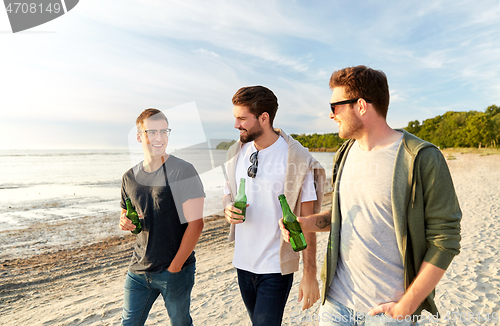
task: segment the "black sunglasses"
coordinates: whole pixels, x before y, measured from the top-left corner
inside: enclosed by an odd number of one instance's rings
[[[249,167],[247,171],[247,175],[252,178],[255,178],[257,173],[258,165],[258,151],[255,152],[250,155],[249,160],[252,164]]]
[[[352,104],[357,102],[360,98],[355,99],[347,100],[346,100],[333,103],[330,103],[330,106],[333,114],[335,114],[335,106],[347,104]],[[368,103],[372,103],[372,101],[368,99],[366,99],[364,100]]]

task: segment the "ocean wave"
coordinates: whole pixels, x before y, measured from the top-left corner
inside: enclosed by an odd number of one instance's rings
[[[131,153],[125,152],[118,153],[106,152],[92,152],[84,153],[80,152],[72,153],[52,153],[47,153],[0,153],[0,157],[62,157],[85,156],[95,156],[99,155],[106,156],[119,156],[128,155]]]
[[[117,179],[108,181],[94,181],[96,182],[85,181],[77,182],[79,181],[69,180],[66,183],[59,178],[52,183],[48,183],[47,180],[42,180],[38,182],[35,182],[32,180],[26,182],[12,183],[0,184],[0,190],[10,190],[28,188],[40,186],[73,186],[96,187],[117,187],[121,187],[121,179]]]
[[[28,211],[41,210],[45,211],[45,215],[52,209],[59,209],[71,207],[72,208],[79,209],[82,207],[91,207],[92,205],[104,203],[114,202],[118,202],[120,198],[111,198],[113,199],[97,197],[75,196],[75,198],[61,198],[45,200],[35,200],[27,201],[20,203],[5,204],[0,206],[3,210],[3,214],[8,213]]]
[[[132,152],[126,149],[113,149],[111,150],[0,150],[0,158],[9,157],[61,157],[84,156],[95,156],[99,155],[108,156],[114,156],[143,155],[142,151],[136,152]],[[172,151],[171,154],[176,155],[187,153],[195,153],[201,151],[210,151],[218,153],[220,152],[225,153],[225,150],[218,150],[214,148],[186,148],[184,149],[177,149]]]

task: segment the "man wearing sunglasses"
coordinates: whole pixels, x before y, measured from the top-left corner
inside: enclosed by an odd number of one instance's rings
[[[362,66],[356,66],[334,72],[330,80],[330,86],[332,90],[330,118],[337,122],[340,137],[349,139],[339,149],[334,158],[334,189],[332,211],[298,218],[304,231],[331,232],[322,273],[323,287],[320,325],[388,325],[410,325],[419,320],[423,308],[436,316],[437,310],[434,300],[434,289],[460,248],[460,228],[461,212],[447,163],[437,147],[402,130],[391,129],[386,121],[389,102],[389,90],[385,73]],[[286,240],[289,232],[282,228]]]
[[[279,219],[283,216],[278,198],[279,194],[285,194],[291,209],[298,215],[308,215],[320,211],[325,173],[322,167],[301,144],[280,130],[273,128],[273,121],[278,108],[277,98],[272,91],[262,86],[242,87],[232,98],[235,123],[234,127],[240,131],[240,139],[228,151],[228,160],[226,164],[227,178],[224,197],[225,217],[231,225],[229,239],[236,242],[233,263],[237,270],[240,291],[250,318],[254,326],[260,325],[271,326],[281,324],[284,309],[293,281],[293,273],[298,270],[300,254],[293,251],[290,245],[280,238]],[[299,301],[303,300],[303,309],[310,308],[319,298],[319,289],[316,277],[316,240],[315,233],[306,233],[307,248],[303,251],[304,270],[299,289]],[[245,190],[248,204],[245,222],[241,220],[240,210],[234,207],[234,199],[237,193],[240,178],[246,178]]]
[[[125,280],[122,319],[122,325],[144,325],[150,310],[157,297],[161,294],[170,319],[170,324],[179,326],[192,325],[192,319],[190,313],[190,296],[194,284],[195,266],[194,248],[203,229],[203,219],[204,189],[196,170],[190,163],[166,153],[170,132],[168,121],[165,115],[157,109],[150,108],[143,111],[136,120],[137,130],[137,141],[142,145],[144,161],[136,165],[124,174],[122,178],[120,228],[125,231],[132,231],[136,227],[126,216],[126,197],[130,198],[133,206],[139,214],[142,230],[137,236],[136,243]]]

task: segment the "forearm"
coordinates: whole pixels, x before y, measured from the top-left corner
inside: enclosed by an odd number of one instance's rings
[[[182,204],[184,216],[188,222],[188,225],[185,231],[179,248],[174,258],[169,267],[169,271],[180,271],[184,263],[194,249],[197,243],[204,226],[203,217],[203,211],[204,197],[188,199],[187,201]]]
[[[316,245],[317,241],[315,232],[309,232],[305,231],[304,234],[307,245],[307,248],[302,252],[303,264],[304,268],[303,272],[304,276],[311,276],[316,278],[317,267],[316,264]],[[314,211],[314,201],[301,203],[301,214],[308,215],[312,215]]]
[[[300,216],[299,221],[304,231],[311,232],[329,232],[331,224],[331,211],[324,211],[319,213],[301,217]]]
[[[445,273],[445,270],[424,261],[417,276],[405,293],[403,297],[399,300],[398,305],[406,311],[406,315],[409,315],[415,312],[420,304],[421,304],[437,285]]]
[[[317,268],[316,261],[316,233],[312,232],[304,232],[305,240],[306,238],[307,248],[302,252],[303,264],[303,272],[304,276],[312,276],[316,277]]]
[[[401,299],[397,302],[391,302],[380,304],[379,306],[375,307],[368,312],[369,315],[374,316],[381,313],[390,316],[395,319],[401,320],[415,313],[419,306],[434,289],[444,274],[445,270],[424,261],[417,276],[414,280]]]
[[[319,285],[316,276],[316,232],[306,232],[304,234],[308,248],[302,251],[303,267],[303,275],[299,287],[299,295],[298,300],[303,302],[302,310],[308,309],[320,298],[319,289]],[[314,201],[301,203],[301,214],[310,215],[314,212]]]
[[[187,259],[190,255],[194,249],[197,243],[203,229],[204,224],[203,219],[200,219],[190,222],[189,222],[184,234],[179,248],[174,258],[171,263],[172,268],[175,269],[180,270]]]

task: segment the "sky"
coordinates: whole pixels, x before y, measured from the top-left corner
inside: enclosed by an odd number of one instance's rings
[[[87,149],[126,148],[137,117],[144,108],[155,107],[177,118],[170,122],[173,143],[192,145],[207,139],[238,139],[238,132],[234,128],[231,98],[241,86],[264,85],[278,96],[279,108],[274,124],[288,133],[322,133],[339,132],[336,124],[329,119],[331,91],[327,83],[334,70],[362,64],[385,72],[388,77],[391,99],[387,121],[392,128],[402,128],[415,119],[421,121],[449,111],[483,111],[492,104],[500,105],[500,0],[342,1],[287,0],[243,1],[215,0],[199,1],[183,0],[175,1],[153,0],[105,1],[81,0],[76,7],[59,18],[23,32],[12,33],[6,11],[0,8],[0,127],[4,135],[0,139],[0,149]]]

